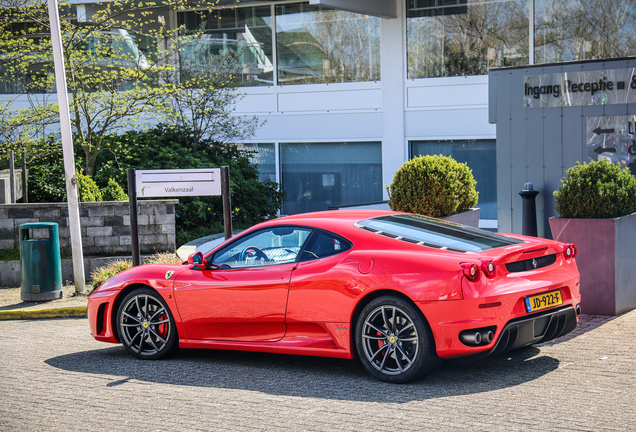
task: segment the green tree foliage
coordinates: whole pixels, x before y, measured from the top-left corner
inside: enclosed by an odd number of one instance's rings
[[[389,206],[394,210],[414,213],[437,217],[442,217],[466,211],[474,207],[478,200],[478,193],[475,188],[476,182],[469,167],[464,163],[459,163],[454,158],[438,155],[428,155],[414,158],[404,163],[395,174],[393,181],[387,188],[389,195]]]
[[[50,202],[61,202],[66,201],[66,189],[64,177],[64,173],[62,151],[61,145],[55,136],[51,136],[46,139],[40,140],[34,144],[33,149],[40,149],[34,153],[29,165],[28,192],[28,198],[29,202],[39,202],[43,203]]]
[[[130,0],[117,0],[88,4],[81,20],[76,7],[63,1],[59,5],[63,50],[70,102],[70,116],[76,142],[83,148],[87,175],[93,175],[96,160],[106,135],[128,129],[138,129],[149,113],[155,118],[167,114],[169,98],[179,89],[179,74],[172,60],[179,45],[181,27],[169,21],[173,11],[213,7],[219,0],[166,0],[159,2],[137,2]],[[30,115],[17,117],[39,127],[52,120],[50,114],[59,110],[52,96],[55,86],[47,0],[5,0],[0,11],[0,72],[3,78],[0,84],[0,93],[21,93],[27,96],[33,108]],[[7,125],[18,122],[11,114],[3,126],[0,120],[0,135]],[[5,111],[10,104],[2,103]]]
[[[245,227],[275,216],[277,212],[282,206],[284,195],[278,191],[278,184],[271,182],[261,183],[258,178],[258,167],[249,160],[249,153],[239,149],[235,146],[221,143],[206,138],[196,139],[197,134],[189,129],[161,124],[147,131],[129,131],[120,135],[108,136],[108,151],[104,151],[98,156],[95,177],[98,184],[104,184],[113,179],[122,185],[127,185],[127,169],[162,169],[230,167],[232,209],[233,223],[239,227]],[[222,203],[219,197],[181,197],[179,205],[175,208],[176,216],[177,230],[192,230],[200,227],[219,226],[222,221]]]
[[[626,215],[636,212],[636,181],[627,167],[622,170],[620,166],[604,160],[599,160],[581,165],[577,161],[577,165],[567,170],[567,177],[562,179],[562,186],[554,194],[556,201],[556,210],[563,218],[612,218]]]

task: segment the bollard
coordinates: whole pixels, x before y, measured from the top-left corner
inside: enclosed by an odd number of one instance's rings
[[[537,237],[537,228],[536,205],[535,199],[539,192],[533,189],[533,185],[530,181],[524,184],[524,189],[519,194],[523,199],[523,211],[522,215],[523,221],[523,225],[522,234]]]

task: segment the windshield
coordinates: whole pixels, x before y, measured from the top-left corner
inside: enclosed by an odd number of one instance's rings
[[[522,243],[522,241],[506,237],[483,230],[453,223],[424,216],[408,214],[409,215],[391,215],[368,219],[358,222],[357,226],[372,232],[412,243],[420,244],[431,247],[463,252],[478,252],[490,249]]]

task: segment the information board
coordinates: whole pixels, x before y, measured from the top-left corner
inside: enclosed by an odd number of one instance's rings
[[[222,196],[221,181],[221,168],[207,168],[205,169],[185,169],[163,170],[135,170],[136,182],[136,192],[139,197],[169,197],[192,196]]]

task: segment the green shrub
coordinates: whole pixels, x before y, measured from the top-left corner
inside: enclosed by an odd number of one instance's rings
[[[102,194],[99,188],[93,179],[90,176],[84,175],[80,170],[76,171],[76,175],[78,182],[78,193],[80,202],[95,202],[102,201]]]
[[[475,188],[476,182],[469,167],[464,163],[460,163],[450,157],[438,155],[427,155],[414,158],[404,163],[395,174],[393,181],[387,188],[389,195],[389,205],[393,210],[421,214],[436,217],[442,217],[466,211],[474,207],[478,200],[478,193]]]
[[[577,161],[577,165],[567,170],[567,178],[562,178],[562,186],[554,194],[556,201],[556,210],[563,218],[613,218],[636,212],[636,181],[628,168],[622,169],[617,165],[605,160],[600,160],[581,165]]]
[[[111,177],[108,181],[108,185],[102,191],[102,199],[105,201],[127,201],[129,198],[122,187],[113,179]]]
[[[65,178],[63,165],[63,161],[61,153],[53,152],[34,160],[29,167],[29,202],[64,202],[67,200]],[[102,194],[98,186],[92,178],[83,174],[81,170],[76,170],[76,175],[78,182],[78,193],[80,202],[93,202],[102,200]]]

